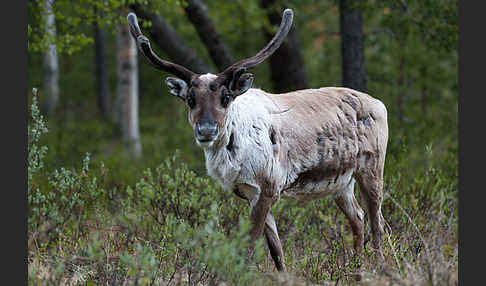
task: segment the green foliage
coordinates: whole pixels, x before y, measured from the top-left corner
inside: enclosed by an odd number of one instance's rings
[[[160,8],[162,4],[172,6],[181,5],[181,1],[177,0],[152,1],[142,0],[81,0],[77,1],[63,0],[36,0],[28,2],[28,13],[29,17],[28,30],[28,51],[35,53],[47,51],[49,44],[55,44],[57,48],[57,53],[65,53],[70,55],[81,50],[94,42],[90,27],[95,22],[102,27],[106,27],[113,31],[117,23],[126,23],[125,14],[127,13],[129,5],[138,4],[146,5],[150,3],[154,9]],[[50,36],[46,31],[45,16],[50,13],[53,13],[55,17],[55,23],[56,33],[55,37]],[[151,23],[144,23],[145,27]],[[46,1],[49,3],[47,7]]]
[[[234,207],[238,205],[231,193],[224,192],[208,179],[199,177],[184,164],[180,161],[180,156],[178,152],[173,156],[167,159],[153,171],[149,168],[144,172],[143,177],[135,184],[135,189],[127,188],[127,202],[126,209],[129,210],[125,218],[128,225],[137,225],[138,231],[145,233],[145,237],[164,246],[175,245],[175,249],[171,247],[167,247],[171,256],[175,250],[184,253],[175,263],[176,267],[187,267],[189,273],[194,273],[194,278],[189,274],[189,279],[201,279],[206,276],[213,280],[218,279],[229,280],[236,284],[245,283],[254,279],[254,274],[248,267],[245,250],[248,245],[248,239],[249,221],[240,209]],[[256,261],[260,261],[263,254],[261,244],[255,256]],[[145,214],[139,211],[145,209]]]
[[[104,1],[105,6],[97,1],[68,1],[64,0],[48,1],[47,6],[45,0],[35,0],[28,3],[29,20],[28,27],[28,52],[41,52],[46,51],[48,45],[52,43],[56,45],[58,53],[64,53],[71,54],[80,50],[87,45],[93,43],[93,39],[86,34],[86,25],[90,25],[95,21],[99,21],[107,23],[111,23],[114,18],[118,16],[115,11],[121,6],[115,1]],[[46,33],[46,26],[45,19],[47,14],[54,14],[56,33],[54,37]],[[95,7],[98,9],[102,8],[105,11],[109,12],[107,17],[100,17],[95,14]]]
[[[28,126],[28,192],[30,192],[37,187],[33,183],[33,179],[36,174],[37,173],[42,170],[44,166],[43,161],[47,151],[47,146],[38,146],[42,135],[48,132],[48,130],[45,124],[43,117],[40,113],[38,106],[38,99],[37,89],[33,89],[33,94],[31,108],[31,119],[32,124]]]
[[[356,1],[358,9],[364,9],[365,11],[374,12],[379,9],[383,9],[384,15],[381,26],[390,31],[398,38],[407,38],[408,34],[415,32],[420,36],[420,39],[427,47],[436,51],[447,52],[457,51],[458,23],[458,4],[457,0],[444,0],[440,1],[430,0],[389,0],[383,1],[371,0],[369,1]]]
[[[29,139],[28,152],[29,150],[28,165],[28,230],[36,237],[39,235],[47,236],[46,242],[51,242],[56,239],[61,232],[63,227],[70,221],[76,221],[83,218],[91,211],[95,201],[101,196],[98,187],[96,176],[92,176],[89,172],[90,154],[86,154],[83,160],[82,165],[79,171],[62,168],[54,170],[52,173],[44,168],[44,158],[48,149],[47,146],[40,146],[39,143],[43,134],[47,133],[47,128],[43,117],[39,114],[39,110],[37,104],[37,90],[34,88],[31,109],[31,119],[28,128]]]

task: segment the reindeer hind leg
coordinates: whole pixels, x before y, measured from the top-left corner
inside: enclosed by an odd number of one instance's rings
[[[344,213],[350,224],[352,229],[354,240],[354,248],[357,255],[363,250],[364,238],[364,213],[357,201],[354,195],[354,189],[355,181],[352,177],[350,183],[343,190],[339,192],[334,196],[334,200],[343,213]]]
[[[384,219],[381,212],[381,208],[383,197],[383,176],[381,170],[363,169],[357,176],[360,192],[365,201],[367,206],[370,226],[371,230],[373,247],[378,254],[379,258],[383,259],[383,254],[381,244],[384,233]]]

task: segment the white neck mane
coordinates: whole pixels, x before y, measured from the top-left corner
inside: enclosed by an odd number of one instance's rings
[[[247,174],[248,168],[264,166],[262,163],[272,151],[268,143],[268,137],[271,120],[268,109],[273,103],[262,90],[252,88],[242,95],[238,97],[230,104],[225,124],[219,139],[210,147],[204,149],[207,170],[209,175],[219,181],[224,189],[231,189],[235,183],[242,183],[254,185],[254,173],[259,170],[249,171],[253,174]]]

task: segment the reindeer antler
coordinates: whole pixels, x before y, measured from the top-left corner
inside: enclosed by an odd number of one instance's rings
[[[290,9],[285,9],[283,13],[282,20],[279,28],[277,32],[269,43],[261,50],[254,56],[240,61],[232,65],[227,68],[222,72],[218,74],[218,78],[216,80],[217,83],[222,84],[226,83],[233,78],[233,75],[241,75],[246,70],[254,67],[262,62],[273,54],[280,46],[282,44],[290,29],[293,21],[293,11]]]
[[[197,75],[193,72],[180,65],[169,62],[162,59],[155,54],[151,48],[149,39],[143,35],[138,24],[137,16],[132,12],[127,15],[127,20],[130,28],[130,32],[136,41],[137,45],[144,56],[148,59],[150,63],[158,69],[172,74],[178,77],[188,83]]]

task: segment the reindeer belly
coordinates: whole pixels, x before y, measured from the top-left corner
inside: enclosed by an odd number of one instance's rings
[[[280,194],[281,198],[290,198],[300,200],[309,200],[318,199],[329,195],[333,195],[345,189],[353,180],[353,175],[354,171],[351,169],[335,175],[335,177],[327,176],[316,177],[315,174],[308,172],[304,172],[297,177],[294,181],[283,189]]]

